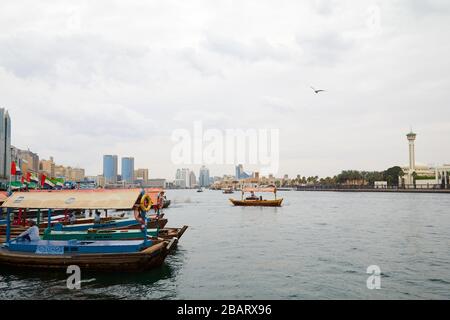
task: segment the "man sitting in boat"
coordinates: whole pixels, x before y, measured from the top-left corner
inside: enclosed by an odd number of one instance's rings
[[[246,200],[259,200],[259,199],[252,190],[251,193],[250,197],[247,197]]]
[[[30,224],[31,226],[17,237],[17,240],[21,240],[34,241],[40,240],[39,231],[39,229],[35,221],[31,219]]]
[[[71,225],[75,224],[76,220],[76,216],[75,212],[72,211],[69,216],[69,222]]]
[[[99,210],[95,210],[94,223],[97,224],[101,223],[101,214]]]

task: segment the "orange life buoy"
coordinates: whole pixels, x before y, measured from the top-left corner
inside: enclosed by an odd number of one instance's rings
[[[153,204],[151,198],[148,194],[146,194],[142,196],[140,203],[140,208],[141,210],[146,212],[150,211]]]

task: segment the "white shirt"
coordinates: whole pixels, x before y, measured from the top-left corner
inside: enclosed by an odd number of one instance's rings
[[[39,230],[38,226],[32,226],[21,234],[18,236],[21,237],[27,235],[29,235],[31,241],[35,241],[40,240],[39,231]]]
[[[94,218],[94,222],[99,223],[101,222],[101,216],[96,214]]]

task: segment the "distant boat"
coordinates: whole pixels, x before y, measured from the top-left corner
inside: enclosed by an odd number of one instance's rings
[[[201,188],[196,191],[199,193],[203,192],[203,189]]]
[[[269,200],[240,200],[230,199],[230,202],[235,206],[259,206],[276,207],[280,207],[282,203],[283,199]]]
[[[249,206],[272,207],[280,207],[284,199],[276,199],[276,195],[277,189],[274,187],[266,187],[264,188],[246,188],[242,189],[242,199],[240,200],[233,199],[229,199],[231,203],[235,206]],[[260,197],[255,196],[254,192],[270,192],[275,194],[275,199],[271,200],[266,200]],[[244,195],[246,192],[250,192],[251,196],[244,199]]]
[[[222,190],[223,194],[233,194],[234,192],[235,191],[231,188],[225,188],[223,189]]]
[[[171,204],[171,200],[169,200],[165,199],[164,201],[163,208],[168,208]]]

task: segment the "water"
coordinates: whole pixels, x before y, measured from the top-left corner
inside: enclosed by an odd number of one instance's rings
[[[283,208],[232,207],[227,199],[241,194],[225,195],[218,191],[198,193],[194,190],[169,191],[168,198],[172,200],[172,206],[165,211],[170,226],[190,225],[180,242],[177,252],[167,258],[163,268],[139,274],[82,274],[83,282],[81,291],[66,290],[66,275],[62,272],[51,273],[0,269],[0,299],[254,299],[450,299],[450,196],[443,194],[342,193],[322,192],[279,192],[286,199]],[[369,276],[366,271],[369,265],[380,266],[382,273],[380,290],[367,290],[366,280]]]

